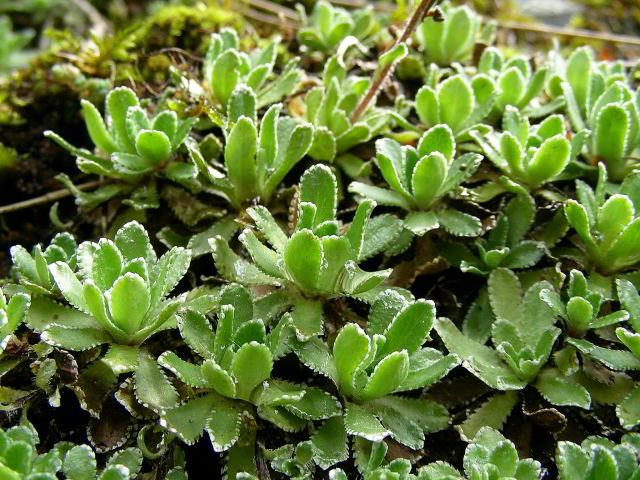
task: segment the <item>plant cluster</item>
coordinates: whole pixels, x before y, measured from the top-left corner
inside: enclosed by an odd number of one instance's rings
[[[72,154],[80,174],[58,176],[75,197],[78,216],[47,244],[11,246],[12,270],[0,292],[0,404],[11,419],[0,433],[0,478],[15,479],[179,480],[201,476],[184,460],[206,450],[218,474],[230,479],[435,480],[541,479],[553,450],[560,479],[640,479],[638,435],[630,431],[640,425],[640,275],[640,177],[635,164],[640,135],[638,94],[623,62],[595,62],[592,51],[582,47],[565,58],[555,50],[539,64],[490,45],[474,59],[475,42],[492,44],[494,28],[467,8],[444,4],[428,11],[412,42],[394,42],[382,16],[371,9],[352,11],[321,1],[303,18],[295,42],[239,36],[237,30],[223,26],[210,36],[202,64],[167,66],[167,88],[158,96],[116,79],[103,107],[84,98],[79,104],[87,132],[77,148],[50,129],[44,134]],[[36,409],[64,409],[72,401],[88,415],[87,444],[75,446],[57,432],[38,442]],[[386,75],[404,61],[420,64],[420,85],[387,80]],[[522,440],[534,426],[554,429],[541,449]],[[440,458],[434,445],[443,439],[460,447]],[[91,192],[77,186],[84,175],[98,183]],[[519,422],[527,424],[520,438],[509,438]],[[71,68],[58,67],[58,73],[83,76]],[[564,429],[582,418],[581,428]]]

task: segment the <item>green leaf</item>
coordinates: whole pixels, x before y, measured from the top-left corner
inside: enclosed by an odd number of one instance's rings
[[[616,413],[622,426],[626,429],[630,429],[636,427],[640,422],[640,386],[636,385],[631,393],[628,394],[624,399],[616,408]]]
[[[619,161],[624,155],[627,138],[629,121],[628,114],[624,108],[618,104],[611,104],[606,106],[602,109],[597,117],[592,140],[592,153],[608,161]]]
[[[138,347],[131,347],[128,345],[119,345],[115,343],[109,345],[109,350],[105,356],[101,360],[108,365],[115,374],[119,375],[122,373],[133,372],[138,365]]]
[[[349,455],[347,440],[347,434],[345,428],[344,421],[342,416],[338,416],[329,419],[318,428],[311,436],[311,440],[313,451],[313,460],[321,469],[326,469],[340,462],[347,460]]]
[[[328,346],[323,340],[317,337],[312,337],[307,341],[303,341],[295,340],[293,344],[293,349],[296,354],[302,363],[314,371],[326,376],[332,380],[338,386],[338,373],[336,365],[329,351]]]
[[[591,448],[589,464],[585,477],[590,480],[595,480],[601,478],[613,478],[617,477],[617,469],[616,460],[612,452],[605,448],[599,445],[593,445]]]
[[[188,345],[197,353],[206,359],[214,354],[214,348],[215,336],[207,319],[204,315],[198,313],[189,309],[179,315],[178,327],[183,338]]]
[[[498,80],[498,84],[502,92],[498,99],[500,105],[504,106],[511,105],[518,105],[525,94],[525,79],[521,71],[516,67],[509,68],[501,74]]]
[[[294,233],[288,242],[283,252],[283,256],[287,273],[290,279],[306,292],[313,292],[319,287],[318,282],[321,266],[324,259],[321,241],[310,230],[303,229]]]
[[[430,87],[425,85],[418,90],[415,101],[416,103],[416,111],[419,117],[421,123],[429,127],[434,126],[439,123],[440,115],[440,105],[435,91]]]
[[[208,420],[213,416],[214,408],[222,401],[218,395],[211,393],[208,395],[190,400],[178,406],[164,410],[160,418],[160,424],[165,428],[177,434],[182,441],[189,445],[193,444],[200,436],[204,430]],[[221,421],[225,419],[224,414],[218,417]]]
[[[209,387],[214,389],[218,394],[231,398],[236,398],[237,390],[235,381],[231,374],[224,369],[213,360],[208,358],[200,367],[200,374],[206,381]]]
[[[552,179],[563,171],[570,159],[571,151],[569,141],[562,135],[558,135],[544,141],[541,147],[535,154],[533,158],[527,166],[526,170],[529,184],[536,185]]]
[[[492,270],[488,280],[489,299],[495,318],[504,320],[515,325],[520,323],[524,313],[521,299],[522,295],[522,290],[517,276],[510,270],[503,268]]]
[[[202,388],[208,386],[208,384],[201,372],[201,367],[185,361],[179,358],[174,352],[166,351],[158,359],[158,363],[172,372],[183,382],[193,387]]]
[[[256,95],[252,89],[244,85],[240,85],[234,89],[229,99],[227,106],[227,113],[229,124],[235,124],[243,116],[249,119],[255,124],[257,120],[256,101]]]
[[[430,128],[421,138],[418,144],[418,153],[421,158],[434,152],[440,152],[448,162],[452,162],[456,149],[456,145],[454,137],[450,127],[447,125],[437,125],[437,126]]]
[[[151,130],[141,130],[138,134],[135,141],[138,154],[153,165],[158,165],[162,164],[168,160],[171,154],[171,143],[169,137],[163,132]]]
[[[439,227],[438,218],[435,212],[410,212],[405,218],[404,223],[404,227],[411,231],[414,235],[421,236],[430,231]]]
[[[382,397],[396,390],[404,381],[408,375],[409,363],[409,359],[406,350],[401,351],[395,351],[385,356],[376,366],[370,377],[368,382],[362,391],[355,393],[357,397],[363,400],[368,400]]]
[[[170,408],[176,405],[179,401],[179,397],[171,383],[167,379],[155,360],[148,354],[141,352],[138,361],[138,366],[135,372],[135,393],[138,401],[149,408],[164,409]]]
[[[341,329],[337,336],[333,346],[333,355],[337,371],[340,389],[346,395],[350,395],[354,392],[355,384],[355,375],[361,363],[369,354],[371,347],[371,341],[364,331],[356,324],[348,324]]]
[[[566,441],[560,441],[557,446],[556,457],[556,461],[560,480],[569,480],[579,478],[585,478],[589,463],[589,457],[580,447],[574,443]]]
[[[455,75],[446,80],[440,85],[438,91],[438,101],[440,108],[440,121],[448,125],[454,133],[457,133],[470,115],[473,109],[473,91],[467,81],[460,75]]]
[[[151,304],[151,300],[149,288],[147,284],[139,275],[131,273],[126,273],[115,281],[109,295],[107,295],[110,310],[114,324],[126,333],[131,335],[142,329],[144,320]]]
[[[104,330],[93,328],[73,328],[54,324],[48,326],[42,334],[42,339],[46,342],[52,345],[69,350],[76,351],[88,350],[98,345],[112,342],[111,336]]]
[[[117,150],[118,148],[110,134],[107,130],[102,117],[96,107],[90,102],[83,99],[81,103],[83,110],[85,123],[90,137],[94,144],[104,152],[109,154]]]
[[[329,167],[320,164],[313,166],[305,171],[300,180],[300,202],[310,202],[316,206],[316,214],[314,218],[313,227],[325,221],[334,220],[336,216],[337,200],[337,181],[333,173]]]
[[[535,386],[542,396],[553,405],[564,406],[575,406],[589,410],[591,403],[591,398],[589,393],[584,386],[569,377],[565,377],[558,369],[548,368],[542,370],[538,375]]]
[[[57,262],[49,266],[49,269],[58,287],[66,300],[78,309],[84,312],[88,312],[88,307],[85,301],[83,291],[83,287],[69,266],[69,265],[63,262]]]
[[[634,284],[624,279],[616,279],[618,296],[621,304],[630,314],[630,321],[635,332],[640,332],[640,296]]]
[[[254,263],[266,274],[272,276],[277,277],[282,275],[281,267],[278,261],[278,257],[277,253],[269,248],[259,241],[253,232],[248,229],[246,229],[240,234],[239,239],[249,253]]]
[[[451,321],[445,318],[440,318],[435,321],[435,328],[450,352],[455,353],[463,359],[463,366],[485,383],[493,388],[500,390],[520,390],[528,383],[522,380],[503,362],[498,353],[486,346],[469,339],[462,335]]]
[[[519,393],[512,391],[505,391],[507,392],[495,394],[470,414],[467,417],[464,422],[456,427],[465,441],[469,441],[473,440],[478,432],[484,427],[490,427],[496,429],[500,429],[520,399]]]
[[[255,266],[237,255],[229,246],[226,240],[219,236],[209,240],[211,247],[217,270],[222,276],[228,280],[237,282],[247,285],[280,285],[276,279],[265,274]]]
[[[448,208],[437,212],[437,215],[440,226],[453,235],[460,236],[479,236],[482,230],[482,225],[479,219],[471,215],[452,209]]]
[[[382,348],[377,355],[384,356],[394,352],[407,351],[409,355],[413,354],[424,342],[431,328],[433,320],[435,317],[435,306],[433,302],[420,299],[414,303],[410,304],[397,314],[384,333],[386,341]]]
[[[72,447],[66,454],[63,463],[62,470],[69,480],[85,480],[95,478],[97,465],[95,455],[92,449],[86,445]]]
[[[430,207],[434,201],[438,199],[441,192],[441,187],[447,174],[448,167],[446,158],[439,152],[434,152],[425,157],[421,158],[414,168],[411,180],[411,185],[414,197],[417,204],[421,209],[426,209]]]
[[[322,420],[341,415],[341,404],[337,399],[327,392],[319,388],[307,387],[302,390],[305,394],[299,399],[294,399],[284,402],[283,406],[286,410],[303,419],[308,420]]]
[[[212,444],[214,451],[219,452],[225,451],[232,447],[240,437],[242,416],[240,412],[233,403],[221,397],[214,396],[215,400],[214,406],[210,410],[209,418],[206,424],[206,430]]]
[[[275,170],[269,177],[263,191],[264,196],[268,199],[280,183],[291,170],[307,153],[311,147],[314,134],[314,130],[312,125],[307,123],[298,123],[289,118],[283,118],[278,121],[277,133],[278,141],[278,153],[274,165]]]
[[[384,178],[394,191],[402,196],[409,202],[411,202],[411,197],[408,191],[408,185],[401,183],[405,181],[403,175],[404,171],[405,156],[399,143],[393,140],[384,138],[376,141],[376,156],[377,164]]]
[[[237,122],[231,130],[228,136],[224,155],[225,165],[227,169],[227,174],[235,189],[235,197],[238,205],[258,195],[258,173],[255,158],[257,150],[257,132],[254,124],[249,118],[242,116]]]
[[[422,348],[409,357],[409,369],[408,374],[404,382],[396,390],[396,392],[413,390],[419,388],[426,388],[443,378],[446,374],[460,363],[460,358],[455,354],[444,355],[437,350],[429,348]]]
[[[344,418],[345,429],[348,434],[359,436],[371,441],[381,441],[392,432],[384,428],[375,415],[359,405],[348,403],[346,407]]]
[[[92,275],[93,280],[100,290],[105,291],[112,287],[114,282],[121,273],[123,266],[123,259],[121,254],[114,242],[106,239],[101,239],[98,244],[98,247],[93,254]]]
[[[137,107],[139,104],[136,94],[130,89],[126,87],[119,87],[110,91],[106,98],[107,109],[111,118],[113,131],[119,151],[127,153],[135,153],[135,147],[133,139],[129,136],[126,119],[129,107]]]
[[[565,206],[564,211],[569,223],[576,231],[582,240],[589,246],[591,246],[595,244],[590,232],[590,225],[587,213],[583,206],[573,200],[569,200]]]
[[[124,466],[128,469],[131,475],[137,475],[142,466],[143,456],[139,449],[130,447],[118,451],[110,457],[107,463],[106,467],[119,465]]]
[[[612,350],[607,348],[599,347],[585,340],[568,338],[567,342],[574,346],[583,353],[599,361],[608,367],[614,370],[640,370],[640,358],[635,357],[632,353],[624,350]]]
[[[238,399],[249,400],[254,389],[262,382],[270,377],[273,364],[271,352],[267,347],[256,342],[251,342],[241,346],[236,353],[232,361],[231,368],[231,372],[235,377],[237,388],[236,394]]]

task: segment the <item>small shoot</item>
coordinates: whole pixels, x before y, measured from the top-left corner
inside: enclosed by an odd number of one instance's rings
[[[381,139],[376,142],[376,163],[382,175],[391,189],[383,188],[360,182],[352,182],[349,186],[349,191],[363,198],[373,200],[380,204],[398,207],[409,212],[404,221],[405,228],[419,236],[439,227],[454,235],[463,236],[476,236],[480,234],[482,227],[480,220],[476,217],[447,206],[444,198],[451,194],[466,180],[474,174],[482,159],[480,155],[473,153],[468,153],[455,158],[456,144],[452,131],[447,125],[439,125],[428,130],[419,141],[417,148],[401,145],[393,139]]]

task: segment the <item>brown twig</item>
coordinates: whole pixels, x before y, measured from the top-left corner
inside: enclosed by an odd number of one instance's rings
[[[600,32],[588,30],[578,29],[559,28],[543,24],[526,24],[508,21],[498,21],[498,26],[505,29],[552,35],[578,38],[590,40],[600,40],[615,43],[620,43],[637,46],[640,46],[640,38],[624,35],[613,34],[605,32]]]
[[[372,82],[366,94],[360,103],[353,112],[350,119],[355,123],[375,97],[387,78],[392,73],[394,66],[394,61],[381,70],[379,75]],[[397,45],[408,40],[419,22],[425,17],[429,15],[432,8],[437,4],[439,0],[422,0],[406,24],[401,35],[387,51],[389,51]]]
[[[253,6],[276,14],[297,22],[299,19],[298,13],[294,10],[275,3],[268,0],[242,0],[245,2]]]
[[[0,214],[17,211],[38,205],[55,201],[71,195],[71,193],[67,188],[50,192],[42,196],[11,204],[0,206]],[[95,181],[89,182],[76,186],[80,190],[89,190],[112,182],[109,180],[97,180]]]

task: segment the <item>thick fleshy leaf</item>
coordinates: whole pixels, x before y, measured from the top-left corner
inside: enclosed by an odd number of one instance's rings
[[[440,152],[449,163],[452,160],[456,150],[456,145],[454,137],[450,127],[447,125],[438,125],[428,130],[421,138],[418,145],[418,151],[420,158],[435,152]]]
[[[476,236],[480,234],[482,230],[482,225],[479,219],[471,215],[452,209],[448,208],[437,212],[437,215],[440,226],[453,235],[460,236]]]
[[[437,200],[441,191],[441,187],[447,175],[447,159],[439,152],[434,152],[423,158],[417,163],[413,171],[411,181],[411,185],[414,197],[417,204],[420,209],[428,209],[434,201]]]
[[[385,429],[375,415],[361,406],[349,402],[346,407],[346,411],[344,417],[345,428],[348,434],[359,436],[371,441],[381,441],[390,434],[389,430]]]
[[[106,100],[108,113],[111,117],[113,131],[115,140],[119,147],[119,151],[127,153],[135,153],[134,139],[129,136],[126,119],[129,107],[136,107],[139,103],[136,94],[130,89],[126,87],[118,87],[109,93]]]
[[[550,368],[541,371],[536,380],[535,386],[542,396],[553,405],[564,406],[575,406],[587,409],[590,407],[591,401],[590,395],[586,388],[574,380],[569,377],[565,377],[559,370]]]
[[[608,161],[619,161],[624,155],[627,139],[629,119],[626,110],[621,105],[615,104],[610,104],[603,108],[597,118],[592,140],[592,150],[593,154],[599,156]]]
[[[57,262],[49,266],[49,269],[54,279],[65,299],[75,307],[84,312],[88,312],[88,307],[85,301],[83,291],[83,286],[77,278],[75,274],[67,264],[63,262]]]
[[[369,381],[361,392],[356,392],[356,396],[363,400],[368,400],[382,397],[396,390],[404,381],[408,375],[409,363],[409,359],[406,350],[401,351],[395,351],[385,356],[375,368],[373,372],[370,376]]]
[[[404,173],[405,156],[400,144],[392,139],[382,139],[376,141],[376,156],[377,164],[384,178],[394,191],[398,193],[410,201],[409,188],[405,181]]]
[[[83,110],[85,123],[90,137],[94,144],[104,152],[109,154],[117,150],[117,146],[111,135],[107,130],[102,117],[95,106],[90,102],[83,99],[81,103]]]
[[[438,100],[440,108],[440,121],[449,126],[454,133],[457,133],[470,115],[473,109],[474,103],[473,91],[467,81],[460,75],[456,75],[444,81],[438,88]]]
[[[505,391],[507,392],[495,394],[471,413],[469,414],[464,422],[455,427],[460,433],[463,440],[468,441],[473,440],[477,433],[484,427],[489,427],[500,430],[520,398],[519,394],[514,391]]]
[[[262,382],[270,377],[273,364],[271,352],[267,347],[256,342],[250,342],[240,347],[233,358],[231,365],[231,371],[235,378],[237,389],[236,394],[238,398],[245,400],[249,400],[254,389]]]
[[[71,328],[55,324],[47,327],[42,334],[42,339],[49,344],[72,351],[78,351],[87,350],[101,344],[112,342],[111,336],[105,331],[101,329],[91,328]]]
[[[225,279],[247,285],[279,285],[278,280],[265,274],[254,265],[237,255],[229,246],[226,240],[219,236],[209,240],[217,270]]]
[[[184,443],[193,444],[200,436],[204,430],[208,420],[211,417],[215,407],[220,401],[220,397],[215,394],[208,394],[208,395],[188,401],[178,406],[164,410],[160,419],[160,424],[164,427],[177,434]]]
[[[429,126],[434,126],[439,123],[440,107],[435,90],[425,85],[419,89],[416,95],[416,111],[422,124]]]
[[[171,143],[169,138],[164,132],[151,130],[141,130],[136,137],[136,150],[139,155],[152,165],[159,165],[167,161],[171,154]]]
[[[313,461],[322,468],[326,469],[335,464],[348,459],[349,454],[347,440],[347,434],[345,428],[344,421],[342,416],[338,416],[329,419],[323,424],[311,435],[311,439],[313,450]]]
[[[333,355],[337,371],[340,389],[346,395],[351,395],[354,390],[355,374],[363,360],[368,356],[371,346],[371,341],[364,331],[357,324],[348,324],[341,329],[337,336],[333,346]]]
[[[208,359],[200,366],[200,374],[206,381],[208,386],[213,389],[219,394],[229,398],[235,398],[237,393],[236,383],[230,373],[218,365],[215,361]]]
[[[255,158],[257,150],[257,132],[254,124],[249,118],[242,116],[237,122],[229,133],[224,155],[225,163],[228,177],[235,189],[235,195],[238,205],[258,195],[258,173]]]
[[[193,387],[202,388],[208,386],[208,384],[201,372],[201,367],[180,359],[174,352],[168,351],[162,354],[158,359],[158,363],[172,372],[183,382]]]
[[[437,350],[429,348],[424,348],[417,351],[409,357],[409,367],[408,374],[405,380],[396,390],[396,392],[413,390],[419,388],[426,388],[443,378],[446,374],[460,363],[460,358],[454,354],[444,355]]]
[[[183,338],[190,348],[203,357],[208,358],[214,354],[214,350],[215,336],[207,319],[204,315],[198,313],[189,309],[179,315],[178,327]]]
[[[383,347],[377,354],[381,356],[387,355],[393,352],[407,351],[409,355],[413,354],[424,342],[431,328],[433,320],[435,317],[435,306],[433,302],[421,299],[410,305],[409,305],[396,315],[391,323],[384,332],[386,341]]]
[[[614,350],[597,346],[588,341],[580,339],[569,338],[567,341],[583,353],[599,361],[608,367],[614,370],[640,370],[640,358],[635,357],[631,352],[623,350]]]
[[[206,424],[206,430],[212,444],[214,451],[219,452],[225,451],[235,444],[240,436],[242,419],[241,412],[234,403],[217,396],[214,406],[210,411],[209,419]]]
[[[628,394],[620,404],[616,408],[616,413],[622,426],[627,429],[630,429],[640,424],[640,388],[637,384],[632,392]]]
[[[442,318],[435,321],[435,328],[450,352],[454,353],[463,359],[463,366],[485,383],[493,388],[500,390],[518,390],[524,388],[527,383],[519,378],[502,360],[497,352],[484,345],[467,338],[460,332],[450,320]]]
[[[94,451],[89,446],[85,445],[80,445],[72,448],[66,453],[63,464],[62,470],[69,480],[83,480],[95,478],[96,474],[97,464]]]
[[[321,266],[324,259],[321,241],[310,231],[305,229],[295,232],[285,247],[283,254],[286,269],[289,276],[299,287],[308,292],[313,292],[319,287],[318,282]]]
[[[310,202],[316,206],[316,212],[313,223],[313,228],[323,222],[335,219],[337,204],[337,181],[331,169],[324,165],[319,164],[307,169],[302,176],[300,180],[300,202]]]
[[[235,123],[243,116],[251,120],[255,123],[257,119],[256,104],[256,97],[254,91],[250,88],[244,85],[240,85],[234,89],[228,101],[227,110],[228,120],[231,124]]]
[[[128,334],[133,334],[142,328],[144,320],[150,307],[151,298],[148,284],[139,275],[131,273],[127,273],[120,277],[114,282],[113,287],[107,296],[110,310],[113,322],[116,326]]]
[[[554,137],[547,139],[536,153],[526,169],[527,178],[530,185],[537,185],[551,179],[562,172],[568,163],[571,155],[571,150],[569,142],[562,134]]]
[[[138,361],[138,367],[135,373],[135,393],[138,401],[149,408],[163,410],[175,406],[179,400],[179,396],[173,386],[165,376],[162,370],[154,359],[148,354],[144,353],[140,353]]]
[[[283,250],[287,240],[287,236],[278,225],[268,209],[262,206],[257,206],[247,209],[247,213],[251,216],[257,226],[270,244],[279,252]]]

